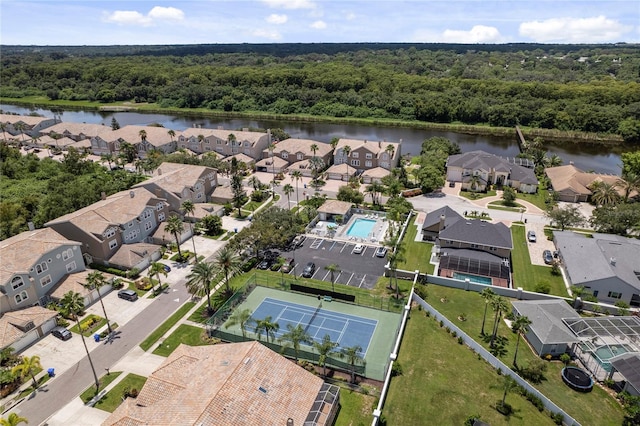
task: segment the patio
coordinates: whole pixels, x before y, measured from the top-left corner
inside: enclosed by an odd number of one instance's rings
[[[378,244],[382,242],[386,235],[389,225],[384,215],[377,212],[367,213],[362,211],[352,215],[346,224],[341,224],[331,221],[319,220],[311,225],[307,230],[307,234],[342,241],[350,241],[360,243],[369,243]],[[368,232],[366,237],[362,236],[349,235],[349,232],[354,223],[360,220],[374,221],[370,232]]]

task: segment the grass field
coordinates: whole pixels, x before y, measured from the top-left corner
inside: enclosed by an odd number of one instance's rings
[[[205,332],[204,328],[183,324],[181,324],[178,328],[161,343],[153,352],[152,354],[167,357],[182,343],[191,346],[197,346],[205,345],[209,344],[202,339],[203,333]]]
[[[470,200],[476,200],[497,195],[496,191],[494,190],[490,190],[485,193],[480,192],[476,192],[466,191],[461,190],[459,193],[460,196],[466,198]]]
[[[411,271],[419,270],[423,273],[433,274],[434,270],[434,265],[429,262],[433,245],[432,243],[414,241],[419,230],[415,224],[415,216],[408,225],[403,241],[405,249],[404,255],[405,259],[403,262],[399,262],[398,269],[401,269]]]
[[[99,378],[100,389],[103,389],[116,379],[122,372],[112,372],[106,376],[106,374]],[[97,394],[96,390],[95,385],[92,385],[79,395],[83,403],[87,403]]]
[[[534,386],[583,425],[622,425],[623,412],[619,404],[602,389],[596,385],[591,393],[574,392],[565,385],[559,375],[563,364],[558,361],[546,363],[548,368],[545,374],[545,380]],[[470,336],[481,343],[488,349],[488,343],[481,342],[480,334],[485,304],[483,299],[476,293],[433,285],[428,285],[427,290],[428,295],[427,301],[436,309],[453,321]],[[500,322],[499,335],[508,338],[508,342],[505,346],[504,353],[499,357],[506,365],[512,365],[517,337],[507,327],[506,323]],[[523,367],[527,365],[533,360],[538,358],[525,342],[521,341],[518,353],[518,364]],[[485,330],[490,329],[493,325],[492,308],[488,309]],[[403,357],[404,343],[409,340],[406,333],[399,356]],[[462,313],[466,317],[466,321],[456,320]],[[429,339],[420,336],[419,340],[424,340],[433,345]],[[457,353],[449,355],[452,359],[457,359]],[[431,358],[426,352],[424,358]]]
[[[148,378],[131,373],[118,383],[102,398],[96,403],[94,407],[111,413],[123,402],[123,394],[126,388],[141,390]]]
[[[518,192],[517,197],[519,199],[525,200],[533,204],[542,210],[546,210],[548,206],[545,202],[549,198],[548,190],[541,185],[539,185],[537,193],[533,194],[529,194]]]
[[[181,307],[168,319],[151,333],[139,346],[145,351],[149,350],[153,344],[183,317],[184,317],[189,310],[195,306],[195,303],[191,302],[187,302]]]
[[[460,344],[431,317],[427,318],[424,311],[413,310],[403,339],[398,358],[403,370],[403,374],[392,379],[388,395],[383,410],[388,425],[415,425],[422,424],[445,425],[462,425],[469,415],[479,415],[482,420],[493,426],[500,425],[553,425],[551,418],[540,412],[528,401],[516,393],[508,393],[506,400],[516,411],[509,417],[502,416],[494,407],[497,401],[500,401],[503,393],[499,385],[500,377],[491,367],[465,346]]]
[[[348,389],[340,388],[340,410],[336,419],[334,426],[346,426],[367,425],[371,424],[373,411],[376,400],[375,396],[365,395]]]
[[[569,297],[561,275],[555,276],[551,274],[551,268],[539,265],[532,265],[531,262],[526,239],[525,226],[512,225],[511,229],[514,247],[512,251],[513,273],[514,287],[521,287],[525,290],[531,291],[535,291],[536,285],[542,281],[546,281],[550,286],[550,294],[556,295],[564,297]]]

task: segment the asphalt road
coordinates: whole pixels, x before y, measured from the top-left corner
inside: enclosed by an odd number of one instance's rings
[[[98,377],[102,376],[107,368],[111,367],[162,323],[183,304],[190,299],[183,279],[169,288],[168,292],[160,295],[145,309],[138,314],[134,319],[118,329],[119,333],[118,337],[109,344],[103,344],[91,351],[91,357]],[[42,423],[76,397],[87,388],[95,383],[86,355],[76,366],[59,375],[55,379],[48,382],[28,399],[17,406],[13,411],[28,419],[30,425],[37,425]]]

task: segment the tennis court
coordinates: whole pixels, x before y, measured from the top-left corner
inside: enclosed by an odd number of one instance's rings
[[[289,323],[293,328],[300,324],[313,340],[320,343],[325,335],[329,335],[332,342],[337,342],[340,349],[357,346],[361,346],[362,350],[359,354],[363,359],[365,357],[377,325],[378,321],[344,313],[332,312],[322,308],[322,301],[319,302],[317,307],[313,307],[266,297],[255,310],[251,316],[256,320],[261,320],[270,315],[271,321],[279,324],[279,330],[275,333],[277,339],[288,331]],[[323,303],[332,303],[326,301]]]

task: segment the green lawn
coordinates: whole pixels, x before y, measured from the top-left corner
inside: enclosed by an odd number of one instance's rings
[[[174,325],[183,317],[185,316],[187,312],[195,306],[195,303],[191,302],[186,302],[183,306],[179,308],[176,312],[150,334],[139,346],[145,351],[149,350],[154,343],[161,337]]]
[[[136,389],[140,391],[148,378],[131,373],[130,373],[110,390],[107,394],[96,403],[94,407],[112,413],[123,401],[122,397],[125,389]]]
[[[507,418],[493,408],[503,395],[499,385],[500,377],[495,370],[465,346],[460,344],[431,317],[427,318],[424,311],[413,310],[404,335],[398,359],[404,373],[392,379],[388,395],[383,410],[388,425],[415,425],[422,424],[445,425],[462,425],[469,415],[479,415],[482,420],[493,426],[500,425],[553,425],[549,416],[540,412],[527,400],[515,393],[508,393],[506,400],[516,412]]]
[[[408,225],[403,241],[405,249],[404,255],[405,259],[403,262],[399,262],[398,269],[401,269],[411,271],[419,270],[424,273],[433,274],[434,270],[434,265],[429,262],[433,245],[432,243],[422,242],[416,242],[415,240],[418,230],[415,224],[416,217]]]
[[[505,211],[520,212],[525,207],[520,204],[516,203],[515,202],[515,206],[508,206],[504,205],[502,201],[496,201],[488,203],[487,207],[490,209],[501,210]]]
[[[176,349],[179,344],[183,343],[192,346],[198,346],[210,344],[203,340],[202,336],[205,331],[204,328],[183,324],[181,324],[177,329],[162,342],[153,352],[153,354],[167,357]]]
[[[548,190],[539,185],[537,193],[533,194],[529,194],[518,192],[516,197],[519,199],[525,200],[533,204],[544,211],[549,206],[545,202],[549,196],[548,194]]]
[[[85,330],[82,334],[86,337],[90,337],[98,330],[103,326],[106,325],[106,319],[96,315],[90,313],[87,317],[80,321],[80,326],[83,327],[90,321],[94,321],[94,324],[89,328]],[[75,333],[80,333],[80,331],[77,324],[70,328],[70,332],[71,331]]]
[[[475,200],[484,198],[497,195],[496,191],[494,190],[487,191],[486,193],[478,192],[465,191],[461,190],[459,193],[460,196],[466,198],[470,200]]]
[[[569,297],[562,276],[555,276],[551,274],[551,268],[546,266],[538,265],[532,265],[526,239],[525,227],[513,224],[511,228],[514,248],[512,249],[513,275],[514,287],[521,287],[525,290],[531,291],[535,291],[536,285],[542,281],[548,282],[550,286],[550,294],[556,295],[564,297]]]
[[[122,372],[112,372],[107,375],[103,375],[99,380],[100,386],[100,390],[103,389],[116,379]],[[84,404],[88,403],[97,393],[96,390],[95,385],[92,385],[79,395],[81,399]]]
[[[554,361],[546,364],[548,368],[542,383],[533,385],[583,425],[621,425],[623,416],[622,409],[615,399],[607,395],[605,391],[596,385],[591,393],[574,392],[565,385],[560,377],[561,363]],[[470,336],[479,342],[485,303],[478,293],[431,285],[427,285],[428,294],[427,301],[439,311],[453,321]],[[499,335],[508,338],[508,342],[505,347],[504,354],[498,357],[507,365],[512,365],[517,337],[507,327],[505,323],[500,322]],[[518,354],[518,365],[525,366],[533,360],[538,358],[529,347],[521,342]],[[485,331],[493,326],[492,310],[488,309]],[[402,358],[404,347],[404,342],[408,341],[406,333],[400,353]],[[466,321],[460,321],[456,318],[462,314],[466,317]],[[428,338],[419,338],[426,341],[432,344]],[[488,349],[488,343],[482,343]],[[452,357],[457,360],[457,355]]]
[[[345,388],[340,388],[340,399],[341,407],[335,422],[334,426],[344,426],[367,425],[371,424],[373,417],[372,413],[377,403],[377,398],[350,390]]]

